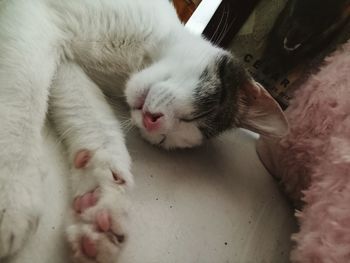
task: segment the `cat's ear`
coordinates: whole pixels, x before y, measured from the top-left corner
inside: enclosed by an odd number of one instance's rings
[[[263,86],[253,80],[250,80],[245,82],[240,91],[239,116],[240,127],[245,128],[265,136],[272,137],[282,137],[288,133],[288,122],[282,110],[278,104],[266,90]]]

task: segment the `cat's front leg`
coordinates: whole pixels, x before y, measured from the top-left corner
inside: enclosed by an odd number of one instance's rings
[[[46,173],[43,168],[44,164],[41,154],[41,147],[42,143],[41,130],[43,126],[47,109],[48,92],[58,59],[57,48],[57,33],[41,1],[0,1],[0,149],[0,260],[17,252],[28,238],[30,233],[34,232],[39,222],[42,209],[42,199],[41,192],[43,179]]]
[[[115,262],[117,255],[127,236],[126,229],[128,204],[126,194],[133,183],[133,179],[130,171],[130,159],[118,121],[99,88],[89,79],[80,67],[72,63],[61,65],[52,88],[50,110],[52,119],[59,135],[66,145],[71,166],[72,198],[71,208],[72,219],[67,229],[68,240],[71,244],[75,260],[79,262],[95,262],[104,263]]]

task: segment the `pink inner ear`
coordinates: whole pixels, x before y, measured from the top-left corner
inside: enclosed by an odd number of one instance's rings
[[[243,86],[243,91],[247,101],[247,105],[241,107],[242,113],[242,118],[240,119],[242,128],[245,128],[266,136],[279,137],[284,136],[288,131],[288,124],[282,110],[276,101],[272,97],[263,87],[262,85],[254,81],[248,81],[244,87]]]

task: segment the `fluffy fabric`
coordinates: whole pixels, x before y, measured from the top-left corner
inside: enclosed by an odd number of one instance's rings
[[[291,254],[291,261],[296,262],[310,263],[333,262],[341,263],[350,262],[350,41],[325,60],[324,64],[316,75],[310,77],[308,81],[295,93],[295,98],[286,112],[290,125],[290,133],[281,140],[273,141],[263,138],[258,143],[258,152],[267,169],[275,176],[279,178],[286,192],[297,205],[302,205],[302,210],[296,213],[300,226],[300,231],[292,236],[296,244]]]

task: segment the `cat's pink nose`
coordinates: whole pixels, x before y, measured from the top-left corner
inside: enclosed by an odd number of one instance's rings
[[[143,115],[143,124],[147,131],[151,132],[157,130],[160,126],[162,119],[164,115],[161,113],[156,113],[144,112]]]

